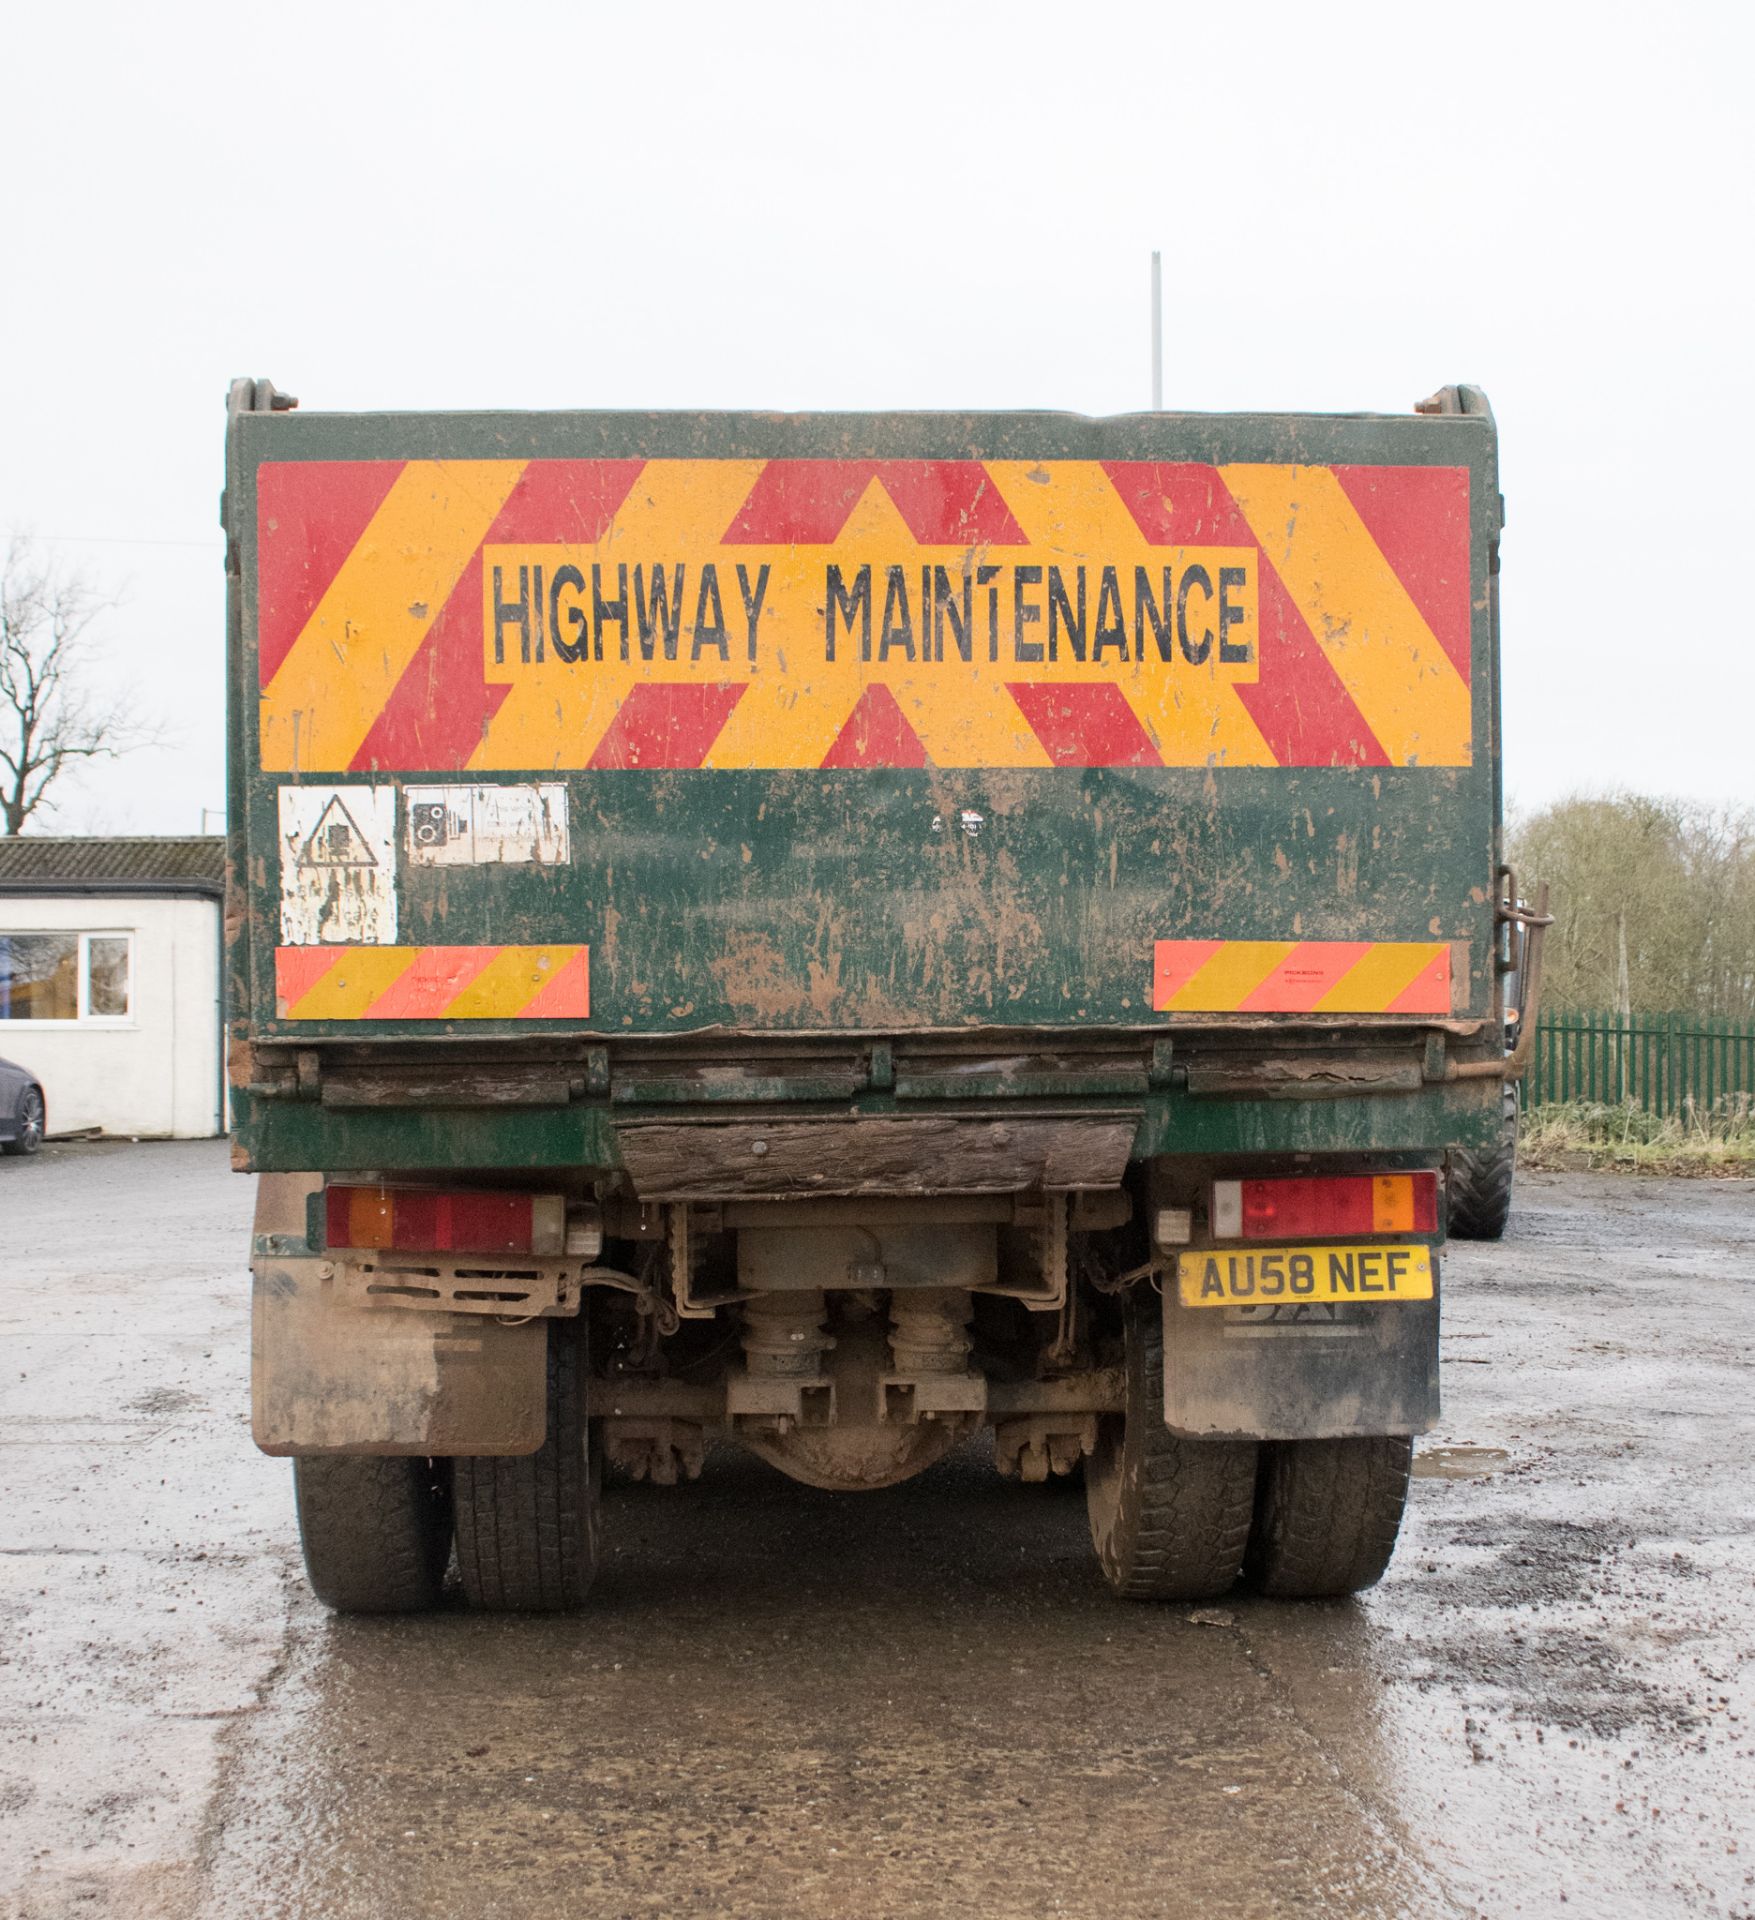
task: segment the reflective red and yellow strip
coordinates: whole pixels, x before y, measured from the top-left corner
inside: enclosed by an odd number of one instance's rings
[[[1168,940],[1156,942],[1153,1005],[1159,1012],[1374,1013],[1445,1015],[1452,1013],[1452,947],[1446,942]]]
[[[290,1020],[333,1021],[370,1020],[581,1019],[589,1016],[589,949],[583,945],[434,947],[430,946],[281,947],[276,950],[277,1017]]]
[[[262,692],[260,762],[265,771],[886,767],[1467,766],[1472,760],[1469,474],[1465,468],[1059,461],[531,460],[265,462],[258,474],[260,531],[256,634]],[[959,584],[971,569],[1061,566],[1089,584],[1099,631],[1105,570],[1125,586],[1191,560],[1209,587],[1222,559],[1240,570],[1250,607],[1245,665],[1151,657],[1141,627],[1055,663],[996,640],[961,663],[888,647],[887,579],[919,591],[922,560]],[[590,669],[495,660],[492,581],[598,577],[620,624]],[[679,593],[715,566],[736,628],[739,580],[762,582],[760,662],[727,643],[703,647],[690,623],[672,659],[626,643],[643,622],[641,573],[663,563]],[[879,594],[877,660],[825,651],[825,567],[833,561],[846,580],[868,567]],[[1008,635],[1026,617],[1005,598]]]

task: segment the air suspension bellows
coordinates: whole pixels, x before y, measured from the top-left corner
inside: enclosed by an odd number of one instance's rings
[[[837,1344],[826,1328],[824,1291],[816,1290],[758,1293],[744,1303],[741,1341],[750,1376],[777,1379],[815,1378],[820,1373],[822,1357]]]
[[[909,1377],[963,1374],[972,1342],[968,1329],[973,1312],[970,1292],[957,1289],[894,1290],[890,1300],[892,1370],[895,1375]]]

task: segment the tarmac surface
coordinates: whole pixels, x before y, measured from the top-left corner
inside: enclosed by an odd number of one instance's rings
[[[1506,1242],[1453,1248],[1446,1269],[1446,1419],[1421,1445],[1409,1522],[1387,1581],[1356,1603],[1142,1608],[1109,1600],[1094,1570],[1078,1493],[1003,1483],[971,1448],[907,1487],[863,1497],[817,1494],[727,1451],[688,1489],[611,1488],[605,1512],[608,1560],[588,1613],[569,1620],[334,1620],[302,1587],[287,1467],[249,1444],[246,1250],[251,1192],[218,1143],[66,1146],[0,1164],[0,1913],[8,1920],[480,1920],[637,1915],[1386,1917],[1755,1915],[1755,1183],[1526,1175]]]

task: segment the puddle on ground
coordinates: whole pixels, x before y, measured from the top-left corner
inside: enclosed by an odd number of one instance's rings
[[[1417,1451],[1411,1469],[1414,1478],[1466,1479],[1486,1476],[1498,1471],[1508,1464],[1510,1456],[1507,1450],[1492,1447],[1464,1445],[1434,1447]]]

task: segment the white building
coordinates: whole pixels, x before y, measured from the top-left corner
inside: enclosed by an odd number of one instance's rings
[[[96,1128],[110,1135],[205,1138],[224,1131],[222,981],[223,837],[123,839],[0,837],[0,1055],[27,1069],[44,1087],[50,1135]]]

